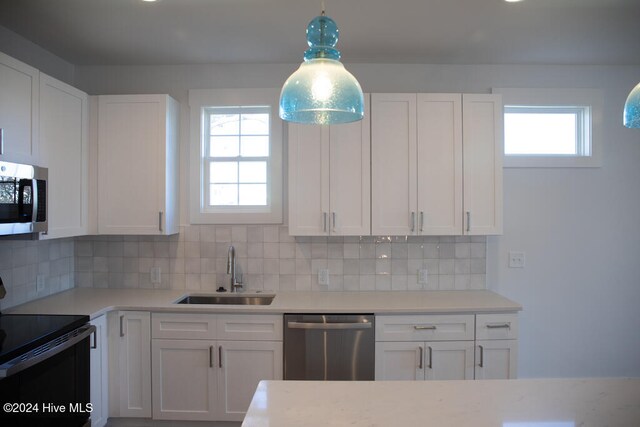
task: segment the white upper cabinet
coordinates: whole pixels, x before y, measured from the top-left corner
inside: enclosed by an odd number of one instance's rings
[[[47,238],[69,237],[87,234],[88,214],[88,98],[87,94],[51,77],[40,73],[40,111],[39,132],[40,164],[48,169],[48,229]]]
[[[502,106],[500,95],[420,94],[372,94],[372,208],[372,235],[431,235],[500,234],[502,230]]]
[[[365,95],[365,116],[362,121],[332,126],[321,126],[289,124],[288,128],[289,158],[289,231],[291,235],[370,235],[370,128],[368,95]]]
[[[371,94],[371,116],[372,200],[371,211],[373,235],[415,235],[416,227],[417,196],[416,192],[417,176],[416,148],[417,140],[416,117],[416,94]]]
[[[463,127],[464,141],[463,145],[464,187],[465,234],[476,235],[502,234],[503,199],[502,165],[503,153],[503,108],[501,95],[475,94],[463,94]]]
[[[108,95],[99,97],[98,104],[98,234],[110,234],[167,235],[178,233],[178,103],[167,95]]]
[[[0,53],[0,138],[0,160],[31,164],[38,164],[38,123],[39,71],[5,54]]]
[[[462,98],[460,94],[418,94],[417,121],[417,183],[418,205],[417,233],[427,235],[461,235],[462,227],[462,186],[463,172],[462,153],[463,149],[462,132]]]

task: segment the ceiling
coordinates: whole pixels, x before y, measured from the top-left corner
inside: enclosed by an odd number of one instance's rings
[[[507,3],[502,0],[326,0],[326,11],[338,24],[340,32],[338,47],[342,52],[344,62],[482,64],[640,64],[640,0],[525,0],[519,3]],[[161,0],[154,3],[131,0],[0,0],[0,24],[32,41],[75,65],[133,65],[221,63],[298,63],[306,49],[305,30],[307,23],[320,12],[321,0]]]

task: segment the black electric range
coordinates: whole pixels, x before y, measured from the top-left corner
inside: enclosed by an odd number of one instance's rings
[[[0,365],[16,357],[42,345],[58,337],[74,330],[84,325],[89,322],[89,316],[83,315],[38,315],[16,314],[0,314]]]
[[[89,324],[89,317],[85,315],[40,315],[0,314],[0,401],[3,405],[0,409],[0,426],[30,427],[36,425],[42,427],[80,427],[90,425],[90,350],[91,334],[95,331],[95,327]]]

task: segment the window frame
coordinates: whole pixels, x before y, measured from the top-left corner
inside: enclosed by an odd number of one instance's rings
[[[576,136],[578,145],[576,154],[503,154],[503,164],[504,168],[549,167],[600,167],[602,155],[601,145],[602,109],[603,102],[601,91],[592,89],[508,88],[493,88],[491,92],[502,94],[505,115],[511,109],[529,109],[533,112],[556,112],[564,110],[570,112],[580,112],[577,118],[580,122],[578,128],[581,128]],[[506,147],[506,137],[504,145]]]
[[[189,210],[191,224],[281,224],[283,219],[283,124],[278,115],[279,89],[213,89],[209,90],[189,90],[189,103],[191,111],[191,122]],[[270,116],[269,131],[269,154],[267,172],[267,205],[209,206],[208,162],[209,156],[207,152],[209,134],[208,111],[217,108],[230,110],[241,107],[249,111],[255,107],[268,107]]]

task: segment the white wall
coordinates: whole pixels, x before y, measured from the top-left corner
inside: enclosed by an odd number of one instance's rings
[[[504,236],[488,238],[487,269],[487,287],[522,303],[519,376],[525,377],[640,376],[640,214],[640,130],[624,129],[621,124],[622,107],[628,91],[640,80],[640,67],[474,65],[346,64],[358,78],[366,92],[487,92],[493,87],[600,88],[604,93],[603,154],[602,167],[591,169],[506,169],[504,177],[505,195]],[[92,94],[168,92],[182,103],[182,173],[186,178],[188,129],[187,90],[199,88],[279,87],[298,64],[244,65],[163,66],[159,67],[77,67],[76,85]],[[507,254],[510,249],[526,252],[526,269],[507,269]],[[186,179],[182,179],[182,218],[186,220]]]
[[[0,51],[9,55],[36,68],[45,73],[68,84],[73,84],[74,80],[74,65],[53,54],[5,27],[0,26]]]

